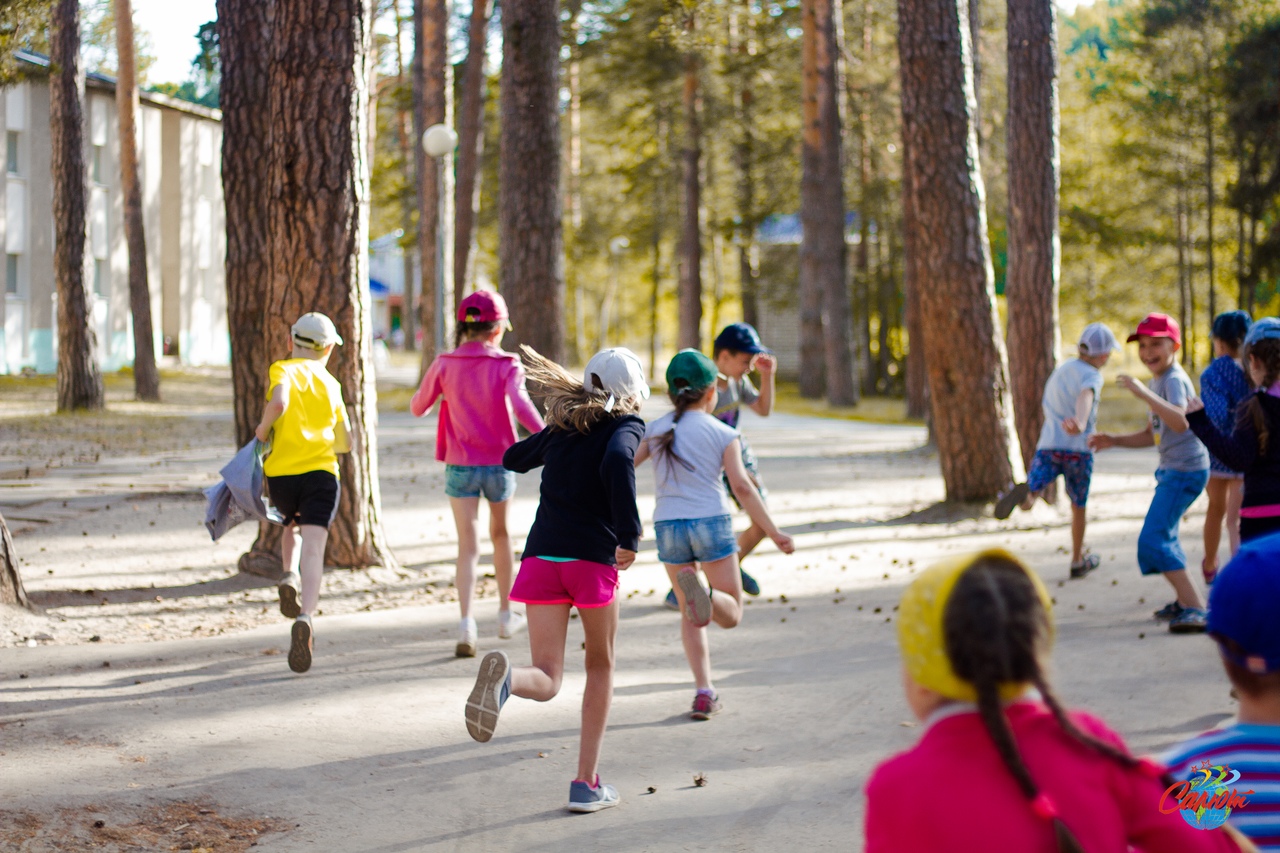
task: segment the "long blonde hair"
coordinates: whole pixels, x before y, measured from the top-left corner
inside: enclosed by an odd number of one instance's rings
[[[527,345],[522,344],[520,348],[525,365],[527,380],[537,386],[535,395],[542,397],[545,408],[545,420],[550,426],[567,431],[575,431],[586,434],[597,424],[607,419],[637,413],[641,402],[634,397],[616,402],[611,411],[605,409],[607,397],[587,390],[581,381],[560,365],[546,358]]]

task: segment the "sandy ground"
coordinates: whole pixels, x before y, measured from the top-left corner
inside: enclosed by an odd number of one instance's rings
[[[286,669],[287,630],[270,587],[232,572],[253,531],[239,528],[216,546],[208,541],[197,493],[228,453],[222,442],[63,464],[40,476],[0,482],[0,507],[14,527],[28,590],[45,612],[0,619],[0,762],[21,772],[0,774],[0,850],[315,849],[377,853],[419,850],[859,849],[863,783],[876,760],[911,743],[919,731],[900,697],[893,609],[915,570],[944,554],[1001,543],[1026,556],[1049,583],[1058,604],[1057,680],[1065,697],[1106,717],[1141,751],[1161,748],[1224,719],[1233,710],[1211,643],[1201,637],[1171,637],[1149,615],[1170,597],[1162,582],[1139,577],[1132,550],[1152,485],[1153,452],[1121,450],[1098,457],[1090,539],[1104,566],[1086,581],[1066,582],[1067,512],[1043,505],[1002,525],[977,513],[936,507],[943,489],[920,429],[786,416],[743,419],[770,488],[774,515],[798,540],[791,558],[766,547],[749,564],[764,588],[737,630],[712,634],[716,679],[727,710],[706,724],[686,720],[692,689],[679,644],[677,617],[659,606],[667,585],[650,540],[624,579],[616,695],[601,773],[622,792],[623,806],[590,817],[561,811],[576,764],[577,708],[581,691],[580,630],[572,626],[563,694],[545,706],[513,699],[492,743],[477,745],[466,736],[461,713],[477,664],[452,657],[456,607],[449,604],[453,532],[442,490],[443,467],[430,459],[434,424],[391,413],[381,419],[382,483],[392,545],[405,565],[400,571],[332,572],[326,578],[314,668],[302,677]],[[497,641],[492,594],[479,606],[482,648],[505,647],[518,665],[528,661],[527,640]],[[535,509],[536,478],[524,476],[512,508],[512,530],[524,533]],[[1200,503],[1183,526],[1189,556],[1198,566]],[[640,473],[642,518],[652,511],[652,474]]]

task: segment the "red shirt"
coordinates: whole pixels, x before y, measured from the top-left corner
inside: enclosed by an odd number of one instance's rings
[[[1036,815],[999,755],[977,712],[965,706],[932,722],[915,747],[880,764],[866,786],[866,853],[1058,853],[1051,822]],[[1238,848],[1223,832],[1198,830],[1186,823],[1178,813],[1162,814],[1158,805],[1165,788],[1161,781],[1136,769],[1130,769],[1072,739],[1041,702],[1018,701],[1005,708],[1025,766],[1087,853],[1237,853]],[[1097,718],[1081,713],[1071,714],[1081,731],[1122,748],[1122,739]]]

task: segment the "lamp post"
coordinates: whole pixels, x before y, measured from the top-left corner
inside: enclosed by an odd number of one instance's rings
[[[423,134],[422,143],[425,153],[436,162],[437,174],[437,217],[434,280],[433,292],[435,309],[434,350],[438,355],[446,346],[445,334],[447,322],[445,292],[445,248],[449,243],[452,223],[447,222],[446,168],[458,142],[457,133],[446,124],[437,124],[428,128]]]

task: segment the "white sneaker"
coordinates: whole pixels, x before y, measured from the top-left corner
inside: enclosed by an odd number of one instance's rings
[[[499,611],[499,618],[498,637],[502,639],[510,639],[525,629],[527,624],[525,615],[519,612],[509,610]]]
[[[475,657],[477,652],[477,628],[474,618],[461,619],[459,630],[459,638],[456,647],[456,657],[463,658]]]

